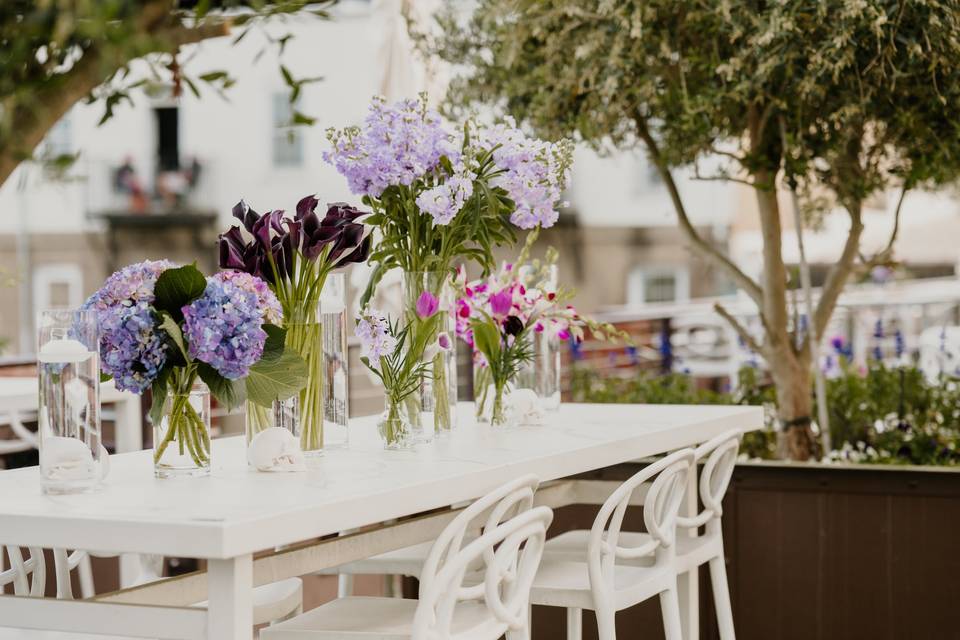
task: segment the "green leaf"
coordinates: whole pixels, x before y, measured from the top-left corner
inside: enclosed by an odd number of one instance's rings
[[[272,360],[281,357],[284,351],[287,329],[271,324],[265,324],[261,327],[267,333],[267,337],[264,346],[263,352],[261,356],[261,361],[266,360]]]
[[[470,323],[473,330],[475,343],[477,347],[490,361],[494,361],[498,359],[500,344],[499,335],[497,329],[488,322],[479,320],[475,320]]]
[[[100,372],[100,382],[103,383],[107,382],[113,379],[111,375],[103,372]]]
[[[165,270],[158,278],[154,289],[155,298],[154,307],[160,311],[167,311],[178,323],[183,317],[181,308],[198,298],[203,294],[206,287],[206,279],[194,264]]]
[[[164,330],[169,336],[178,349],[185,362],[189,362],[190,360],[187,350],[186,344],[179,325],[168,312],[162,311],[158,313],[161,319],[160,328]]]
[[[197,369],[199,376],[207,386],[214,397],[229,410],[235,409],[243,404],[246,399],[246,389],[244,380],[230,380],[223,377],[211,366],[205,363],[199,363]]]
[[[285,350],[279,357],[267,360],[262,359],[251,368],[245,382],[247,399],[259,405],[269,407],[276,400],[284,400],[293,396],[305,386],[308,372],[306,363],[300,356],[291,350]]]
[[[170,372],[170,368],[165,368],[160,372],[151,385],[152,404],[148,416],[152,425],[156,426],[160,424],[163,413],[163,409],[168,393],[168,383]]]
[[[293,112],[292,123],[295,125],[310,126],[314,124],[317,119],[304,114],[300,112],[295,110]]]

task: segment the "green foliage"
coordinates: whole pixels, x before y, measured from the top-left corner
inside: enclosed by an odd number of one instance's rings
[[[452,84],[449,94],[458,107],[497,103],[551,139],[575,134],[595,147],[636,145],[641,126],[649,129],[667,166],[694,166],[703,156],[717,154],[728,163],[713,177],[752,176],[757,186],[766,190],[781,167],[800,182],[808,209],[822,207],[823,186],[829,189],[833,202],[852,207],[889,183],[947,182],[960,171],[960,122],[954,116],[960,97],[960,12],[954,0],[891,3],[884,0],[789,1],[735,6],[728,2],[690,3],[667,0],[481,0],[465,24],[452,9],[442,20],[444,36],[431,48],[443,58],[468,70]]]
[[[264,19],[280,20],[293,13],[329,18],[325,9],[333,0],[273,0],[269,1],[223,0],[180,2],[173,0],[145,0],[62,2],[26,0],[5,0],[0,3],[0,133],[0,184],[20,161],[29,158],[50,127],[79,100],[101,101],[105,109],[100,124],[109,120],[123,103],[132,103],[133,90],[140,89],[155,93],[172,91],[177,96],[184,88],[199,97],[201,83],[221,95],[235,83],[223,70],[202,70],[195,76],[178,54],[180,46],[234,33],[234,45],[254,29],[260,29]],[[291,103],[295,102],[304,85],[319,78],[296,79],[284,69],[280,72],[290,90]],[[290,34],[276,37],[261,29],[268,43],[282,54]],[[141,58],[149,68],[148,77],[131,77],[130,62]],[[291,124],[309,124],[313,119],[297,112]]]
[[[375,367],[366,355],[360,358],[362,363],[381,380],[392,407],[397,407],[401,401],[419,389],[422,380],[431,376],[429,361],[421,357],[424,352],[426,339],[435,333],[443,315],[436,314],[424,320],[416,332],[412,331],[413,323],[407,323],[401,329],[396,321],[388,320],[389,334],[395,338],[396,346],[391,354],[381,356]]]
[[[828,381],[827,391],[832,441],[835,448],[825,459],[833,461],[863,463],[933,465],[960,465],[960,385],[957,380],[943,378],[931,384],[916,367],[888,368],[876,363],[863,373],[852,367],[844,369],[839,376]],[[773,388],[760,382],[757,369],[745,368],[740,371],[737,392],[731,394],[698,387],[689,376],[674,373],[663,375],[602,376],[587,368],[578,367],[573,370],[571,383],[573,398],[576,402],[671,404],[737,404],[766,406],[770,417],[776,400]],[[776,458],[776,433],[769,428],[745,434],[741,449],[748,457],[768,459]]]
[[[157,310],[170,315],[175,323],[183,320],[182,308],[203,295],[206,287],[206,277],[198,270],[195,264],[180,267],[167,269],[158,277],[154,290],[155,299],[153,305]]]

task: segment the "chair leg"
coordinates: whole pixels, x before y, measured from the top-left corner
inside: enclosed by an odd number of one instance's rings
[[[615,611],[613,608],[598,607],[594,610],[597,623],[597,635],[599,640],[616,640]]]
[[[582,609],[576,608],[567,608],[567,640],[582,640]]]
[[[660,593],[660,599],[664,630],[665,640],[682,640],[682,635],[681,620],[678,595],[676,588],[672,587]]]
[[[351,574],[338,574],[338,598],[342,598],[350,596],[353,594],[354,580],[354,576]]]
[[[722,640],[735,640],[735,633],[729,589],[723,554],[708,561],[715,608],[717,616],[719,635]]]

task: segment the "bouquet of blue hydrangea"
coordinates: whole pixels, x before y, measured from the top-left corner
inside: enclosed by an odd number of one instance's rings
[[[96,311],[100,336],[101,372],[105,379],[113,378],[118,388],[140,394],[149,389],[152,393],[151,420],[156,427],[166,417],[166,431],[155,445],[155,460],[160,460],[169,445],[173,442],[199,466],[208,465],[210,449],[208,429],[189,398],[194,386],[201,380],[220,403],[231,409],[247,400],[266,406],[295,394],[301,388],[306,366],[299,356],[285,349],[285,331],[278,326],[283,318],[280,303],[263,280],[242,272],[222,272],[206,278],[193,264],[179,267],[166,260],[137,263],[115,272],[82,306]]]

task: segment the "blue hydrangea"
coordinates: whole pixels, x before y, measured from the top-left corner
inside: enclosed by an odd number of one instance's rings
[[[184,316],[184,336],[188,343],[188,350],[191,358],[207,363],[226,379],[237,379],[247,376],[250,367],[258,361],[262,355],[267,334],[262,328],[264,311],[260,307],[257,294],[228,279],[214,277],[208,278],[204,295],[182,309]]]
[[[176,265],[166,260],[139,262],[123,268],[111,275],[100,289],[84,302],[83,308],[96,310],[100,343],[101,370],[114,378],[117,388],[139,394],[148,389],[166,361],[166,346],[161,333],[157,331],[154,318],[150,306],[154,299],[154,286],[159,275],[165,270]]]

